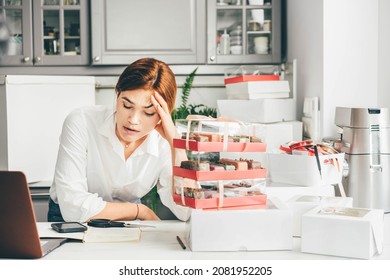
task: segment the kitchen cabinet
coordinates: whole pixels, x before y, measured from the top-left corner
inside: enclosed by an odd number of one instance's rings
[[[14,0],[0,0],[0,13],[5,20],[10,30],[11,35],[6,55],[1,58],[0,65],[18,66],[37,65],[85,65],[89,63],[88,14],[88,0],[34,0],[30,1]]]
[[[282,11],[284,0],[167,0],[163,1],[155,0],[130,1],[122,0],[97,0],[91,2],[92,58],[92,65],[126,65],[131,62],[142,57],[149,56],[162,60],[170,64],[277,64],[282,63]],[[226,38],[228,36],[228,45],[224,44]]]
[[[207,7],[207,27],[208,31],[207,46],[207,64],[226,64],[230,63],[237,64],[253,63],[266,64],[276,64],[282,62],[282,0],[209,0]]]
[[[206,34],[206,0],[140,0],[136,1],[116,0],[96,0],[91,2],[92,61],[92,65],[126,65],[137,59],[147,56],[162,60],[171,64],[191,64],[204,63],[206,59],[205,46]]]

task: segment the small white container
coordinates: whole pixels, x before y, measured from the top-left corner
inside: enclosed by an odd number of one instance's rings
[[[242,54],[242,46],[240,45],[234,45],[236,46],[231,46],[230,48],[231,54],[237,55]]]
[[[255,53],[258,54],[268,54],[268,45],[266,44],[262,45],[256,45],[255,48]]]
[[[262,26],[262,25],[264,21],[264,10],[262,9],[252,9],[251,11],[251,15],[253,20],[259,22],[261,26]]]
[[[249,0],[249,4],[252,5],[264,5],[264,0]]]
[[[263,27],[263,31],[271,31],[272,27],[271,20],[264,20]]]
[[[224,33],[221,37],[221,46],[220,53],[226,55],[226,54],[230,54],[230,37],[225,28]]]
[[[268,37],[264,36],[260,36],[255,38],[254,39],[255,46],[264,44],[268,44]]]

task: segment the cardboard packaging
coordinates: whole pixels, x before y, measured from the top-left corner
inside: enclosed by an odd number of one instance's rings
[[[285,183],[303,186],[320,186],[324,185],[337,184],[341,183],[344,163],[344,158],[345,154],[343,153],[319,156],[321,167],[321,176],[320,173],[315,156],[301,155],[293,155],[281,153],[267,153],[267,161],[263,163],[268,169],[269,175],[268,173],[269,179],[273,182]]]
[[[290,90],[288,81],[281,80],[279,81],[250,81],[226,84],[226,93],[229,99],[247,99],[272,98],[290,98]]]
[[[282,183],[272,183],[266,182],[265,194],[269,197],[276,197],[282,201],[286,202],[295,196],[322,196],[335,197],[335,188],[333,185],[317,186],[301,186]]]
[[[249,251],[272,250],[291,250],[293,245],[292,232],[292,214],[283,202],[277,199],[267,200],[267,208],[263,209],[249,210],[226,210],[214,211],[192,210],[191,218],[189,222],[189,229],[187,242],[192,251]]]
[[[324,207],[320,206],[311,210],[302,216],[301,251],[307,253],[321,254],[352,258],[369,259],[376,254],[381,254],[383,249],[384,239],[384,213],[383,209],[348,208],[342,207]]]
[[[314,208],[319,206],[326,207],[352,207],[353,199],[350,197],[340,197],[324,196],[302,195],[297,195],[287,200],[286,205],[291,209],[293,216],[293,236],[297,237],[301,237],[301,219],[302,215]]]
[[[228,117],[240,120],[244,122],[251,122],[268,123],[286,121],[296,120],[296,100],[292,98],[287,98],[283,99],[266,99],[244,100],[217,100],[217,108],[220,116]]]

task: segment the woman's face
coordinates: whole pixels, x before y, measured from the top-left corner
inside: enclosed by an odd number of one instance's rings
[[[133,142],[138,140],[150,133],[156,126],[160,120],[160,116],[159,116],[151,102],[151,98],[152,92],[142,89],[135,89],[121,92],[117,98],[116,105],[116,132],[119,139],[124,142],[127,143]]]

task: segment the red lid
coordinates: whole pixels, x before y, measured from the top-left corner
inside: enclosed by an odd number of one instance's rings
[[[242,82],[255,81],[263,81],[280,80],[280,76],[276,75],[240,75],[242,76],[238,76],[227,78],[224,79],[224,83],[227,84]]]

